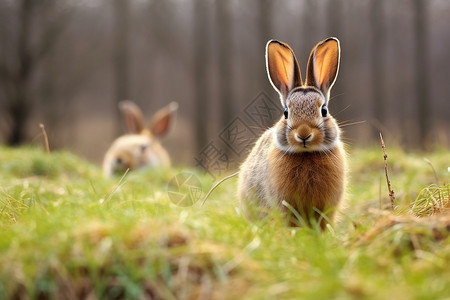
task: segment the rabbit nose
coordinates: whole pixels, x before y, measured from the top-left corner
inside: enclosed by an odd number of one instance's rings
[[[299,142],[302,141],[300,142],[305,142],[311,140],[313,135],[311,132],[309,135],[305,136],[306,135],[301,136],[296,133],[295,136],[295,137]]]

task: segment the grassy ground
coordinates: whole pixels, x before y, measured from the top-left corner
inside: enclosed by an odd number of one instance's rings
[[[127,298],[136,299],[443,299],[450,296],[450,215],[445,212],[449,198],[449,181],[450,153],[445,149],[425,154],[406,153],[398,149],[388,149],[390,178],[395,193],[397,207],[394,214],[384,208],[390,207],[384,174],[382,149],[354,149],[350,154],[351,177],[346,209],[340,223],[323,233],[311,228],[287,228],[275,214],[265,221],[250,223],[240,213],[235,195],[236,178],[223,183],[200,208],[199,202],[192,206],[184,207],[173,204],[167,192],[172,178],[183,171],[195,174],[205,192],[214,184],[209,177],[190,170],[176,169],[130,173],[124,178],[103,179],[99,168],[68,153],[47,154],[38,149],[24,148],[16,149],[0,148],[1,187],[0,192],[0,299]]]

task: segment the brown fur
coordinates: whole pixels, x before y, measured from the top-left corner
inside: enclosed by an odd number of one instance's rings
[[[269,164],[268,169],[271,176],[269,179],[277,195],[277,201],[285,201],[289,204],[302,215],[306,218],[311,217],[303,215],[311,213],[310,209],[315,209],[325,213],[332,221],[335,211],[338,207],[344,192],[345,180],[345,154],[340,144],[328,152],[316,152],[284,153],[275,147],[270,148],[268,160]],[[322,221],[322,228],[324,225],[324,221]]]
[[[325,213],[330,220],[334,219],[335,213],[338,208],[344,195],[345,190],[346,156],[341,142],[329,152],[315,152],[285,153],[277,148],[272,141],[272,128],[266,131],[256,144],[246,161],[242,164],[240,172],[238,194],[244,211],[249,218],[262,217],[272,208],[280,209],[286,214],[289,224],[293,225],[298,224],[282,201],[286,201],[293,208],[308,222],[308,218],[315,217],[319,220],[323,229],[327,222],[313,210],[315,209]]]
[[[343,145],[340,140],[340,131],[336,121],[328,113],[322,114],[321,110],[328,104],[329,92],[335,81],[339,65],[340,48],[337,39],[331,38],[316,45],[310,57],[306,82],[312,82],[314,86],[302,85],[298,64],[294,54],[289,46],[277,41],[270,41],[266,47],[268,75],[273,87],[280,93],[281,102],[288,110],[288,119],[282,119],[262,135],[241,167],[238,188],[238,195],[246,215],[251,218],[265,216],[269,210],[276,208],[285,214],[287,222],[291,225],[297,225],[302,222],[294,217],[298,213],[304,222],[309,225],[317,221],[323,230],[328,221],[333,219],[343,197],[346,184],[346,158]],[[295,70],[287,73],[283,70]],[[316,52],[321,56],[316,59]],[[318,78],[308,78],[315,75]]]

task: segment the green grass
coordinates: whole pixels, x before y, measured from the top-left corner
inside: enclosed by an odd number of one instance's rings
[[[69,153],[55,152],[49,155],[36,148],[0,148],[0,168],[2,183],[0,189],[0,299],[72,299],[76,298],[183,299],[442,299],[450,296],[450,216],[445,212],[448,204],[450,154],[446,148],[425,154],[407,153],[399,149],[391,149],[387,146],[390,181],[395,192],[397,208],[393,213],[385,209],[390,206],[384,173],[382,149],[353,149],[349,158],[351,173],[346,209],[340,222],[332,229],[323,233],[311,228],[287,228],[276,214],[265,220],[252,223],[241,215],[236,197],[236,178],[228,180],[217,188],[203,206],[180,207],[170,201],[167,190],[171,178],[183,171],[191,172],[198,178],[205,193],[214,184],[209,177],[193,170],[183,169],[158,170],[130,173],[123,178],[104,179],[99,168]]]

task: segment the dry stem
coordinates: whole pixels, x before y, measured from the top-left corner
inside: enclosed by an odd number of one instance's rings
[[[391,203],[392,210],[394,210],[395,198],[394,192],[391,188],[391,186],[388,174],[387,163],[387,156],[384,142],[382,136],[381,132],[380,135],[381,145],[384,155],[384,161],[385,175],[386,177],[389,194],[389,196]]]
[[[44,125],[41,122],[39,125],[41,129],[44,139],[45,148],[48,155],[49,153],[50,155],[50,150],[48,138]]]

